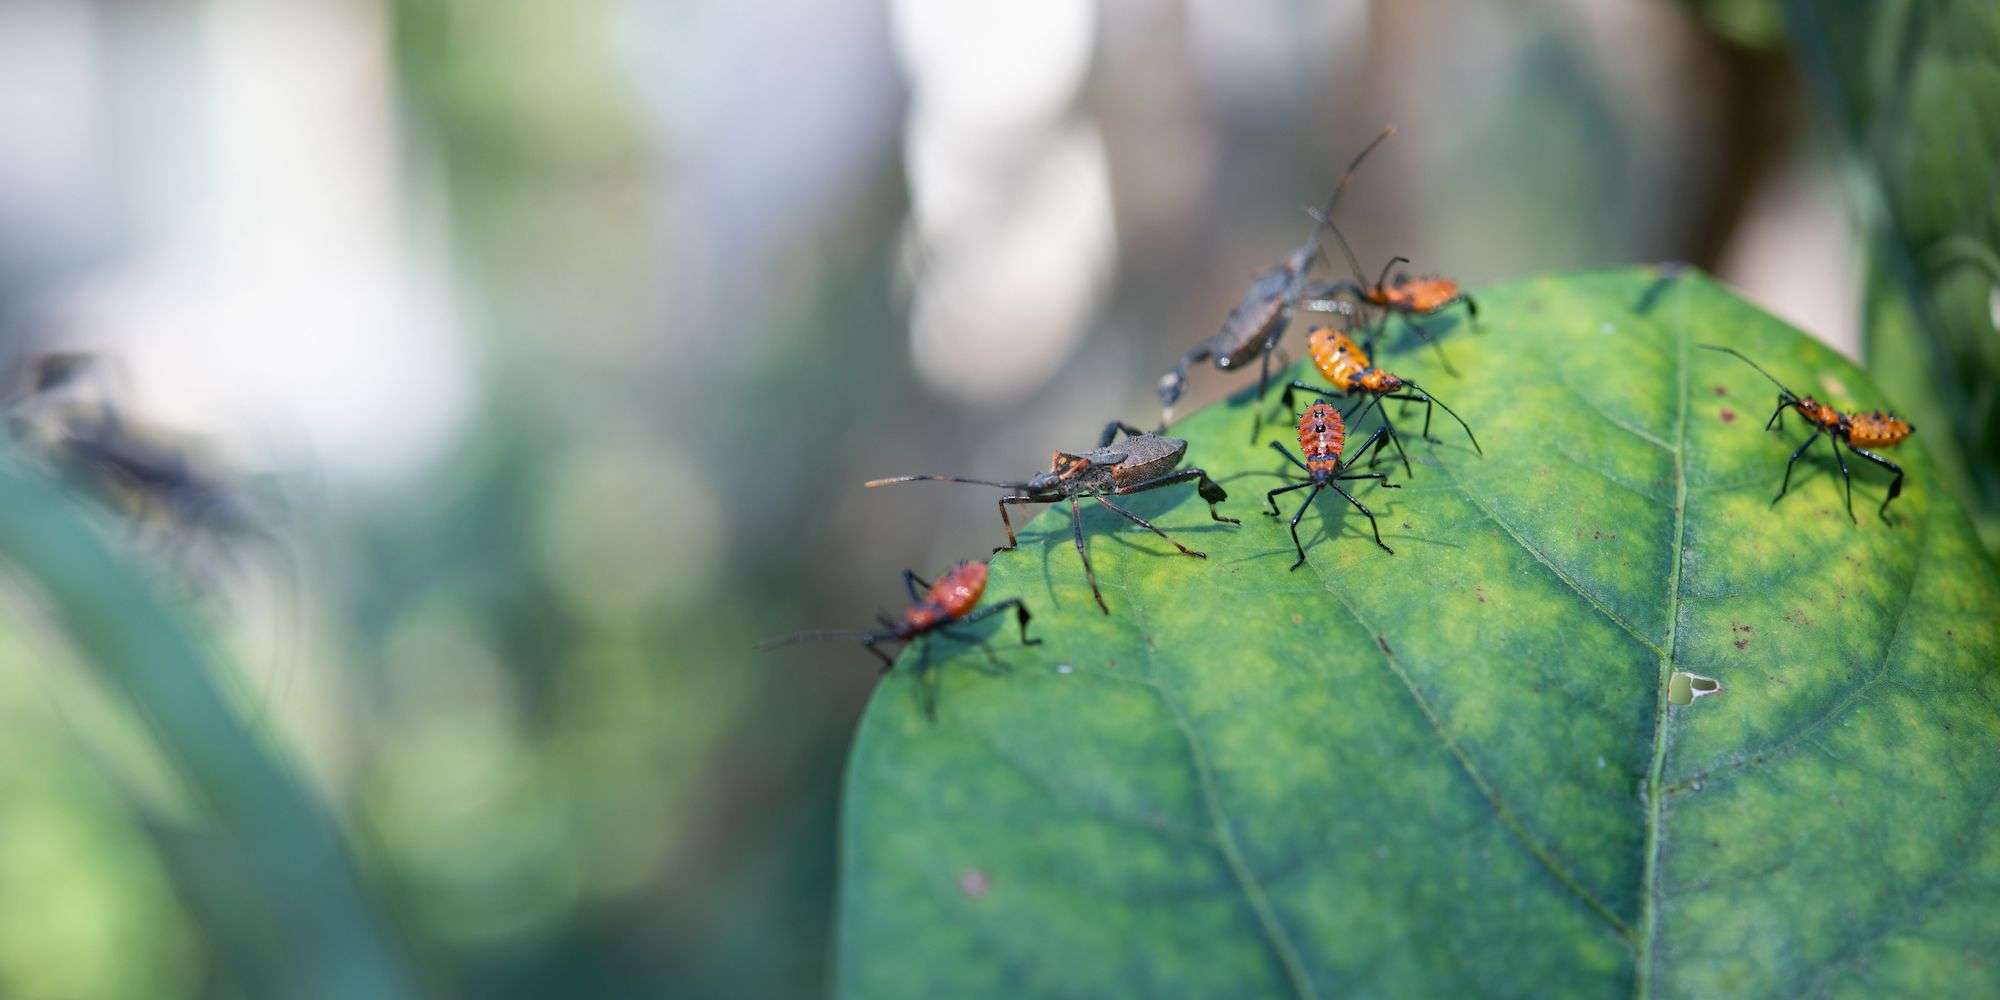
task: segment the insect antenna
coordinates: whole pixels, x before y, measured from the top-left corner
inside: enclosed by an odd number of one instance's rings
[[[1697,344],[1704,349],[1732,354],[1745,362],[1762,374],[1775,385],[1788,397],[1795,400],[1799,398],[1796,394],[1774,376],[1751,359],[1735,348],[1725,346],[1705,344]]]
[[[1331,232],[1348,260],[1357,282],[1364,281],[1360,266],[1351,248],[1332,221],[1335,209],[1348,184],[1366,158],[1383,142],[1397,131],[1396,126],[1390,124],[1356,156],[1338,182],[1323,209],[1308,211],[1308,215],[1315,219],[1316,224],[1309,235],[1307,244],[1314,256],[1321,256],[1319,238],[1322,227]]]
[[[1466,432],[1477,453],[1483,456],[1483,450],[1478,443],[1474,434],[1467,423],[1447,405],[1415,383],[1405,379],[1405,383],[1416,389],[1424,395],[1428,401],[1445,410]]]
[[[878,636],[888,639],[888,634],[863,630],[806,630],[768,638],[756,644],[753,648],[758,651],[764,651],[804,642],[835,639],[840,640],[862,640]]]
[[[894,484],[925,481],[937,481],[989,486],[1011,489],[1027,489],[1029,484],[1025,481],[999,481],[943,475],[925,474],[918,474],[877,479],[866,482],[863,486],[870,488]]]

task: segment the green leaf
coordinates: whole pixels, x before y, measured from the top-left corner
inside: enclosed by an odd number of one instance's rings
[[[938,639],[939,719],[927,723],[913,696],[920,647],[907,653],[870,705],[850,764],[843,825],[838,982],[846,995],[1580,995],[1967,994],[2000,990],[1992,929],[2000,924],[2000,583],[1916,440],[1895,451],[1910,477],[1887,526],[1875,516],[1888,476],[1857,461],[1853,525],[1825,450],[1801,461],[1791,496],[1769,503],[1801,423],[1764,433],[1776,390],[1742,362],[1694,345],[1732,343],[1805,392],[1844,406],[1885,406],[1861,371],[1703,276],[1634,269],[1532,280],[1482,291],[1480,330],[1434,322],[1465,379],[1443,376],[1425,350],[1387,358],[1465,415],[1487,451],[1479,458],[1450,424],[1434,446],[1412,439],[1416,473],[1402,489],[1361,488],[1396,555],[1375,548],[1361,516],[1324,494],[1300,524],[1310,562],[1295,573],[1285,523],[1258,512],[1283,467],[1263,444],[1247,445],[1248,403],[1210,408],[1179,425],[1197,461],[1223,481],[1241,528],[1213,524],[1190,487],[1129,497],[1133,509],[1209,555],[1200,562],[1097,509],[1085,517],[1110,616],[1095,611],[1060,508],[1032,522],[1018,551],[995,557],[987,600],[1023,596],[1045,645],[1022,649],[1008,628],[984,627],[1010,671],[990,676],[972,648]]]

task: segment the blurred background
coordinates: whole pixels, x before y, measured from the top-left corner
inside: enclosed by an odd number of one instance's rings
[[[862,479],[911,471],[1021,476],[1115,417],[1151,423],[1156,376],[1218,324],[1252,272],[1294,247],[1342,166],[1387,121],[1399,125],[1341,206],[1364,260],[1399,254],[1472,283],[1638,261],[1691,260],[1848,354],[1896,356],[1891,395],[1947,454],[1990,455],[1994,438],[1995,139],[2000,133],[2000,35],[1982,4],[1906,3],[1841,18],[1810,2],[1591,0],[1545,3],[1030,0],[975,5],[903,0],[147,0],[0,0],[0,350],[99,352],[124,415],[173,438],[242,496],[269,537],[220,541],[191,559],[162,527],[98,518],[124,557],[189,620],[254,753],[275,759],[342,832],[383,962],[415,992],[464,996],[812,995],[827,981],[840,779],[851,734],[876,677],[872,658],[843,644],[752,654],[757,638],[797,628],[857,626],[900,600],[899,569],[927,572],[996,544],[990,496],[978,491],[863,492]],[[69,642],[32,572],[10,585],[0,672],[0,996],[172,997],[288,994],[287,968],[209,890],[232,864],[231,837],[278,837],[253,821],[216,830],[168,733],[189,733]],[[1956,490],[1990,510],[1992,463],[1957,460]],[[1183,410],[1242,386],[1203,366]],[[325,898],[307,882],[260,890]]]

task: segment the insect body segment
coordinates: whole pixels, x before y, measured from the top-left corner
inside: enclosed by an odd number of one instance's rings
[[[953,566],[931,584],[907,569],[903,580],[913,603],[897,617],[879,616],[880,631],[809,631],[778,637],[760,644],[757,649],[769,649],[809,640],[838,638],[857,639],[882,662],[884,673],[894,666],[894,661],[879,647],[887,642],[909,643],[935,632],[979,646],[992,670],[1005,670],[983,640],[955,630],[1010,610],[1015,613],[1023,646],[1039,645],[1042,639],[1028,637],[1027,628],[1032,616],[1018,597],[977,608],[989,577],[986,563],[967,561]],[[926,644],[915,669],[918,674],[917,694],[926,716],[935,720],[936,678],[930,667]]]
[[[1827,438],[1844,481],[1847,508],[1851,520],[1855,520],[1852,505],[1852,478],[1841,448],[1893,473],[1893,478],[1877,515],[1885,520],[1888,504],[1900,496],[1905,474],[1899,465],[1869,449],[1898,445],[1916,431],[1908,420],[1878,410],[1861,413],[1845,413],[1810,396],[1799,396],[1741,352],[1729,347],[1703,344],[1704,349],[1732,354],[1750,365],[1779,388],[1777,404],[1765,428],[1783,430],[1783,416],[1787,410],[1796,411],[1814,430],[1790,456],[1780,490],[1771,503],[1776,504],[1788,491],[1791,473],[1796,462],[1823,435]]]
[[[1384,488],[1400,488],[1381,473],[1346,473],[1342,458],[1346,442],[1346,426],[1340,410],[1322,399],[1310,405],[1299,415],[1297,428],[1302,460],[1288,451],[1277,441],[1269,445],[1307,475],[1306,481],[1275,488],[1267,492],[1268,516],[1281,516],[1274,499],[1277,495],[1301,489],[1310,489],[1307,498],[1290,521],[1290,531],[1299,558],[1290,568],[1294,571],[1307,561],[1298,536],[1298,523],[1323,488],[1331,488],[1369,519],[1378,546],[1393,555],[1393,551],[1383,542],[1373,513],[1342,486],[1340,482],[1364,479],[1378,480]],[[1356,453],[1366,452],[1371,446],[1379,448],[1385,430],[1379,426]]]
[[[1413,474],[1399,432],[1380,405],[1383,398],[1423,403],[1425,407],[1424,438],[1430,439],[1430,424],[1434,408],[1441,408],[1464,428],[1476,452],[1484,454],[1468,425],[1453,411],[1415,383],[1374,366],[1367,353],[1347,332],[1329,327],[1320,327],[1308,336],[1308,355],[1322,376],[1332,385],[1331,389],[1296,380],[1287,386],[1281,402],[1289,409],[1293,404],[1293,392],[1298,389],[1317,396],[1326,396],[1337,390],[1344,395],[1361,395],[1368,398],[1346,417],[1357,424],[1371,408],[1381,413],[1386,444],[1393,445],[1405,466],[1406,475]]]
[[[1214,521],[1236,524],[1241,522],[1218,513],[1216,505],[1227,499],[1227,493],[1200,468],[1177,469],[1188,450],[1186,440],[1146,433],[1120,421],[1107,425],[1096,449],[1080,454],[1054,452],[1049,469],[1023,481],[1000,481],[927,474],[886,478],[867,482],[868,487],[919,481],[946,481],[999,487],[1010,491],[998,499],[998,511],[1009,541],[994,552],[1016,549],[1018,541],[1006,508],[1016,505],[1067,502],[1070,508],[1073,540],[1097,604],[1104,613],[1110,614],[1099,589],[1084,540],[1079,498],[1093,498],[1099,505],[1171,542],[1184,555],[1206,559],[1206,554],[1181,544],[1148,520],[1109,499],[1193,480]],[[1122,431],[1127,437],[1114,448],[1111,444]]]

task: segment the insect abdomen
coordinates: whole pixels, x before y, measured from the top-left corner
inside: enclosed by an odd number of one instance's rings
[[[988,577],[988,566],[979,562],[962,562],[949,570],[936,580],[927,596],[926,603],[935,606],[949,619],[955,620],[970,612],[978,603]]]
[[[1308,338],[1308,349],[1312,362],[1324,378],[1343,392],[1350,390],[1356,378],[1369,367],[1369,360],[1348,334],[1328,327],[1321,327],[1312,331]]]
[[[1345,440],[1344,422],[1339,411],[1329,403],[1321,401],[1314,403],[1301,413],[1298,424],[1299,445],[1309,472],[1318,477],[1331,475],[1337,471]]]
[[[1852,444],[1864,447],[1884,447],[1896,445],[1910,436],[1915,429],[1908,421],[1888,413],[1875,412],[1853,414],[1849,419],[1848,441]]]

